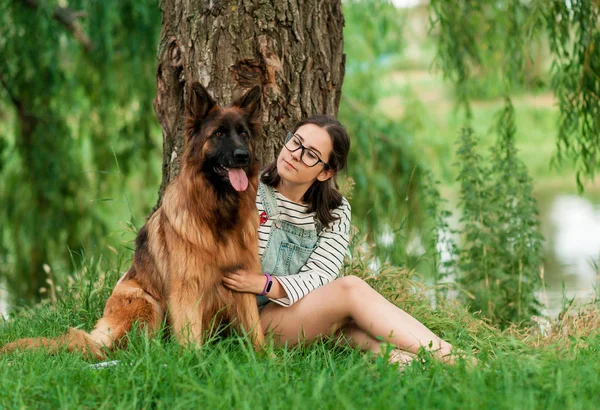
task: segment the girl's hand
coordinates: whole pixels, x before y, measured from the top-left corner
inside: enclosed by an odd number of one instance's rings
[[[225,274],[222,280],[224,286],[234,291],[258,294],[262,292],[266,283],[266,276],[261,272],[253,272],[241,269],[231,272]]]

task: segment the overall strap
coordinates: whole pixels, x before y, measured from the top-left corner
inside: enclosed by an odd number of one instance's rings
[[[323,225],[316,215],[315,216],[315,228],[318,235],[321,233],[325,226]]]
[[[279,215],[279,209],[273,188],[263,183],[259,183],[259,189],[258,189],[261,201],[266,211],[268,218],[272,219],[278,215]]]

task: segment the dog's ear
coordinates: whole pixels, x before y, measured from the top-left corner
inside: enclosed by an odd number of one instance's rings
[[[188,102],[186,108],[186,123],[187,135],[197,130],[197,128],[201,121],[206,117],[209,112],[216,104],[204,86],[198,82],[193,82],[189,90]]]
[[[240,98],[234,102],[233,106],[238,107],[244,111],[248,116],[255,133],[259,132],[262,114],[262,106],[261,102],[262,96],[262,88],[257,85],[250,90],[246,93]]]

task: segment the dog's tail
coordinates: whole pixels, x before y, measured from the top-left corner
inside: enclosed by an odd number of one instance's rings
[[[8,344],[0,348],[0,355],[19,350],[42,348],[50,354],[55,354],[63,350],[80,352],[89,359],[103,360],[108,352],[117,344],[121,346],[126,342],[124,337],[136,321],[151,333],[160,327],[164,314],[164,310],[158,302],[142,289],[138,282],[133,280],[127,280],[117,284],[111,296],[108,300],[104,311],[104,315],[97,323],[94,329],[89,333],[72,328],[64,335],[53,338],[24,338]]]
[[[86,358],[102,360],[106,357],[107,346],[102,344],[102,340],[94,336],[94,331],[90,334],[78,329],[70,328],[67,334],[53,338],[46,338],[42,337],[36,338],[24,338],[7,344],[0,349],[0,355],[12,352],[18,350],[35,349],[40,348],[44,349],[50,354],[55,354],[63,350],[74,351],[81,352]]]

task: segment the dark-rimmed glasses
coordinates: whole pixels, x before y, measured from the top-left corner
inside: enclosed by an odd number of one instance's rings
[[[285,143],[284,147],[291,152],[295,152],[299,149],[303,150],[301,152],[300,159],[306,166],[311,167],[316,166],[319,162],[323,163],[326,168],[329,166],[326,162],[322,161],[318,155],[314,150],[305,147],[300,140],[299,137],[291,132],[288,132],[286,136]]]

